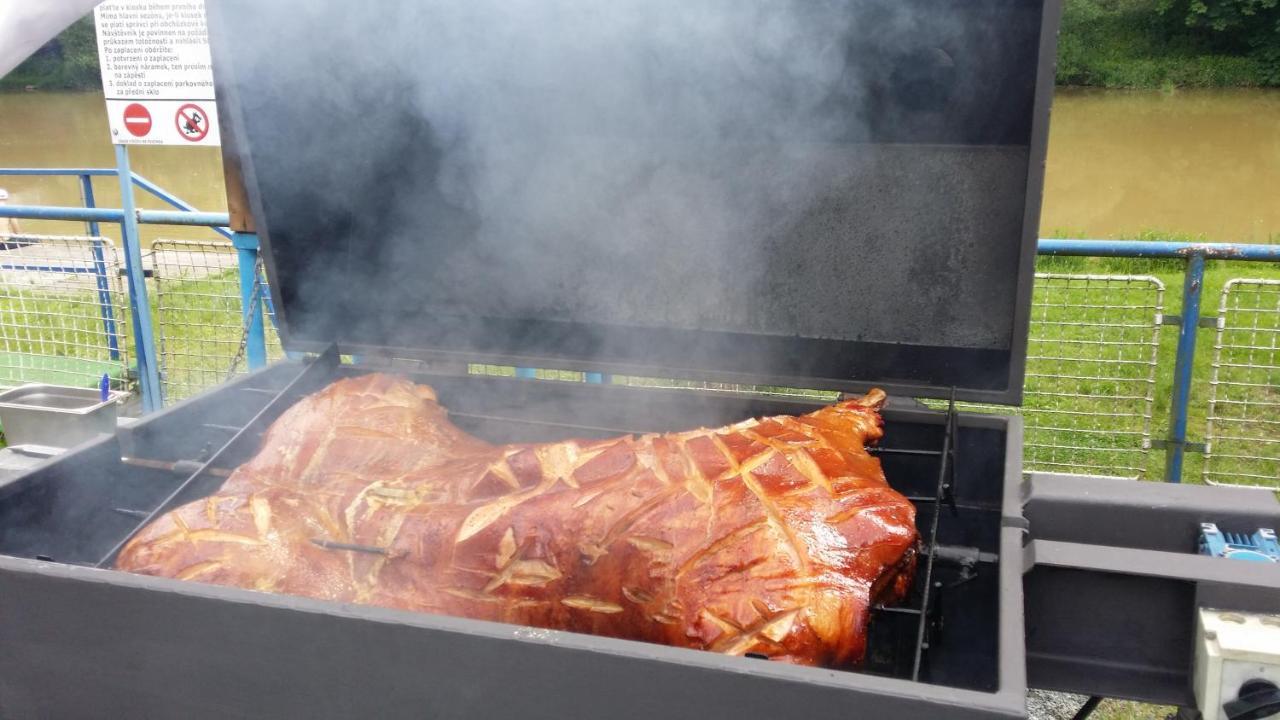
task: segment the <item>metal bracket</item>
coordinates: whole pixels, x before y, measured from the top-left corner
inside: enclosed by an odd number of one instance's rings
[[[1204,454],[1208,451],[1208,447],[1206,443],[1183,441],[1179,442],[1166,439],[1151,439],[1151,447],[1155,449],[1166,449],[1173,446],[1181,445],[1185,451]]]
[[[1183,319],[1181,315],[1171,314],[1163,314],[1159,320],[1159,324],[1169,326],[1176,326],[1181,327],[1183,324]],[[1199,328],[1213,329],[1217,329],[1219,322],[1219,318],[1215,316],[1200,316],[1196,323]]]

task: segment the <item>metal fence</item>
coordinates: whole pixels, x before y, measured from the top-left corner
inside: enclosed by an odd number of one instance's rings
[[[1280,487],[1280,399],[1276,398],[1277,281],[1233,280],[1226,288],[1219,317],[1202,317],[1201,302],[1210,260],[1280,263],[1280,245],[1058,238],[1039,240],[1040,256],[1103,258],[1162,258],[1182,265],[1181,315],[1164,314],[1164,288],[1151,276],[1039,275],[1026,369],[1027,468],[1141,476],[1159,465],[1149,450],[1162,448],[1164,479],[1181,481],[1187,452],[1209,450],[1201,478],[1213,482]],[[50,238],[36,246],[13,242],[0,249],[0,384],[39,381],[91,384],[108,374],[114,388],[137,390],[145,413],[162,407],[162,390],[172,400],[187,396],[282,355],[270,322],[240,308],[260,290],[268,313],[271,306],[261,273],[255,270],[259,239],[251,233],[231,233],[227,214],[202,213],[132,174],[121,151],[117,169],[0,169],[0,175],[78,175],[85,207],[0,206],[0,217],[85,222],[88,238]],[[549,379],[831,397],[831,393],[784,388],[705,383],[473,365],[472,371]],[[210,227],[232,243],[159,243],[153,256],[156,282],[145,281],[137,226],[144,223]],[[1196,370],[1198,327],[1215,322],[1219,326],[1211,386]],[[114,175],[128,201],[119,210],[94,207],[92,178]],[[137,210],[131,201],[134,186],[158,195],[181,212]],[[95,240],[102,221],[119,225],[125,250],[118,255],[108,242]],[[153,330],[147,286],[158,288],[159,330]],[[1156,394],[1168,397],[1167,416],[1153,423]],[[127,308],[125,287],[136,294],[140,308]],[[1208,423],[1192,426],[1191,418],[1207,408]],[[1197,430],[1208,427],[1207,444],[1193,442]],[[157,336],[164,345],[164,358],[156,349]]]
[[[1165,284],[1151,276],[1041,274],[1036,275],[1029,340],[1023,412],[1026,427],[1024,464],[1027,469],[1140,477],[1145,476],[1151,445],[1160,326],[1163,320]]]
[[[157,313],[157,333],[162,393],[166,402],[183,399],[248,371],[246,356],[247,329],[244,320],[237,251],[231,242],[158,240],[152,247]],[[284,356],[271,322],[266,322],[266,341],[268,356],[274,359]],[[259,268],[259,294],[265,292],[266,284]]]
[[[1028,469],[1144,477],[1150,464],[1160,328],[1164,319],[1165,285],[1152,276],[1039,273],[1036,277],[1025,386],[1025,465]],[[107,374],[114,389],[128,388],[127,306],[118,254],[111,242],[93,237],[43,237],[11,241],[0,254],[0,385],[42,381],[90,386]],[[1222,294],[1209,407],[1209,440],[1203,478],[1210,483],[1237,482],[1275,488],[1280,474],[1280,281],[1234,280]],[[248,371],[239,256],[231,242],[156,241],[151,251],[162,389],[166,401],[180,400]],[[803,389],[616,376],[606,381],[618,384],[833,398],[834,393]],[[471,372],[574,381],[604,381],[604,377],[587,373],[473,365]],[[271,322],[266,323],[268,357],[284,356]],[[967,407],[1008,413],[1009,408]]]
[[[129,365],[128,298],[122,287],[120,254],[110,240],[101,237],[22,235],[0,237],[0,385],[13,386],[29,383],[46,383],[96,388],[105,375],[112,390],[128,390],[131,383]]]
[[[1280,280],[1234,279],[1225,284],[1220,300],[1210,393],[1203,479],[1208,483],[1244,485],[1280,490]]]

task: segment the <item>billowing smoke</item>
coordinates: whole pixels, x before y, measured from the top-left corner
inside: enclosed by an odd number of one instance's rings
[[[1018,238],[1026,173],[1027,111],[1035,71],[995,69],[1026,53],[1027,26],[1038,23],[1039,3],[840,0],[405,0],[363,3],[329,0],[221,0],[210,3],[219,81],[241,104],[242,144],[251,152],[270,236],[285,304],[295,309],[289,329],[359,343],[441,346],[471,352],[522,350],[535,357],[565,351],[621,357],[648,343],[678,343],[678,334],[620,342],[602,327],[693,329],[758,336],[1001,347],[1012,331],[997,288],[964,286],[963,269],[995,264],[1013,276],[1010,251],[990,236]],[[644,349],[669,367],[682,348]]]

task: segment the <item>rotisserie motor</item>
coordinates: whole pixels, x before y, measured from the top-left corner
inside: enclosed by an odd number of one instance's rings
[[[886,397],[879,391],[802,416],[749,420],[723,428],[593,441],[571,440],[550,444],[494,446],[452,426],[431,388],[399,378],[376,374],[342,380],[296,404],[272,425],[257,456],[234,472],[219,493],[177,509],[146,527],[122,550],[116,566],[127,571],[282,593],[604,635],[737,654],[753,653],[800,664],[849,665],[862,660],[870,607],[902,598],[912,581],[917,536],[912,503],[887,485],[879,463],[865,448],[883,435],[878,409]]]

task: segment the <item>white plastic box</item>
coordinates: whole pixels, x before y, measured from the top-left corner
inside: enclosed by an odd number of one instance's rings
[[[1238,698],[1242,686],[1251,681],[1266,681],[1280,687],[1280,616],[1202,609],[1198,613],[1195,671],[1195,689],[1198,708],[1206,720],[1228,720],[1223,705]]]

